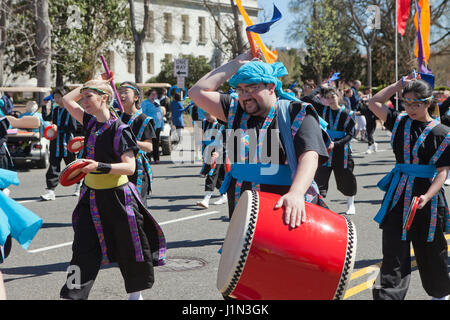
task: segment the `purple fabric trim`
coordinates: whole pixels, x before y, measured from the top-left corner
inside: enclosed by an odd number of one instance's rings
[[[158,233],[159,249],[158,262],[158,266],[160,266],[165,265],[166,261],[165,262],[167,249],[166,246],[166,242],[163,231],[159,225],[150,213],[146,208],[146,207],[142,202],[140,198],[139,194],[134,184],[130,182],[129,181],[128,185],[139,203],[145,208],[148,215],[153,222],[156,228]]]
[[[120,138],[122,134],[123,129],[128,126],[125,124],[121,124],[123,125],[120,125],[116,132],[115,136],[114,137],[114,141],[113,145],[114,147],[114,151],[119,158],[121,157],[121,154],[119,152],[119,148]]]
[[[107,254],[107,250],[104,235],[100,217],[96,203],[95,195],[95,191],[94,190],[90,190],[90,209],[92,217],[93,222],[98,236],[102,254],[102,259],[101,263],[105,265],[109,263],[109,260]]]
[[[143,262],[144,258],[142,250],[142,247],[139,235],[138,230],[136,219],[133,209],[132,200],[132,192],[128,186],[124,186],[125,201],[125,205],[131,234],[137,262]]]

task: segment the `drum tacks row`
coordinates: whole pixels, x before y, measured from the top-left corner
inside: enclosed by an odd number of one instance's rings
[[[305,202],[307,220],[298,227],[292,230],[282,222],[282,209],[273,209],[280,196],[264,192],[246,191],[242,195],[232,216],[223,246],[218,272],[217,287],[222,294],[236,299],[291,300],[303,299],[314,300],[343,299],[353,268],[356,255],[356,230],[352,221],[327,209]]]

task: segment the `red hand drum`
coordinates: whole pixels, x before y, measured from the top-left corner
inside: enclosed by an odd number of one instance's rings
[[[70,140],[67,147],[70,152],[75,153],[76,153],[82,150],[84,146],[84,137],[80,136],[77,136]]]
[[[351,221],[329,210],[305,201],[306,221],[293,230],[283,223],[283,209],[273,209],[281,195],[246,190],[241,196],[232,216],[223,246],[218,272],[217,287],[222,294],[236,299],[250,300],[321,300],[342,299],[352,272],[356,254],[356,229]]]
[[[90,162],[83,161],[85,160],[82,159],[78,159],[72,162],[63,169],[59,177],[59,181],[62,186],[69,186],[79,182],[80,181],[86,176],[86,173],[84,173],[80,170]]]
[[[409,231],[410,228],[414,218],[419,202],[419,198],[417,197],[413,197],[409,208],[408,211],[406,218],[404,222],[403,228],[408,231]]]
[[[57,135],[57,127],[54,125],[48,125],[44,130],[44,137],[49,140],[53,140],[56,139]]]

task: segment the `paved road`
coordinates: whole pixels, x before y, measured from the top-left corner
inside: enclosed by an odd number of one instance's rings
[[[196,201],[202,199],[204,182],[199,176],[200,164],[174,164],[169,157],[163,157],[161,164],[152,166],[154,174],[154,193],[148,204],[151,212],[164,230],[168,243],[168,265],[156,268],[156,282],[153,288],[144,292],[144,298],[154,300],[220,300],[221,296],[215,287],[219,257],[218,251],[226,233],[228,212],[226,205],[215,206],[211,205],[209,209],[200,209],[195,206]],[[11,188],[13,197],[43,218],[44,225],[26,252],[15,243],[10,256],[1,267],[4,276],[8,298],[22,300],[48,300],[59,299],[59,291],[66,278],[66,269],[71,256],[71,243],[73,236],[71,225],[71,214],[76,202],[76,197],[72,196],[73,187],[59,187],[56,192],[57,196],[56,201],[46,202],[39,201],[39,195],[44,192],[45,178],[45,170],[23,168],[19,174],[20,186]],[[370,288],[377,273],[378,266],[381,259],[381,232],[373,218],[381,203],[382,193],[375,185],[382,176],[392,168],[394,161],[388,142],[389,138],[386,131],[377,130],[376,139],[379,144],[379,153],[368,155],[362,153],[368,148],[366,143],[356,142],[352,143],[356,165],[355,172],[358,182],[358,193],[356,199],[357,214],[351,217],[357,228],[358,244],[355,268],[345,298],[349,300],[372,300]],[[127,297],[119,270],[113,266],[102,268],[91,292],[90,299],[123,299]],[[327,202],[333,211],[340,213],[345,212],[346,200],[336,191],[334,177],[332,177]],[[429,299],[422,287],[415,267],[407,299]],[[450,187],[446,188],[446,195],[450,199]]]

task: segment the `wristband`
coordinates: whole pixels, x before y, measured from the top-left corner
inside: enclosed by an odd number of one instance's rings
[[[97,171],[101,173],[109,173],[111,170],[112,169],[111,164],[107,163],[98,162],[98,166]]]

